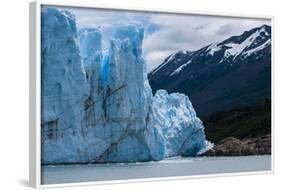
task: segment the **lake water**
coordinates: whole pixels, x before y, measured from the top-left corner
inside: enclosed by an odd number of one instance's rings
[[[120,180],[131,179],[148,178],[163,177],[186,176],[208,174],[216,174],[227,173],[242,172],[263,171],[267,171],[271,170],[271,156],[267,155],[268,156],[254,156],[232,157],[208,157],[186,158],[172,158],[157,162],[128,163],[110,164],[91,164],[48,166],[42,166],[42,184],[55,184],[64,183],[89,182],[111,180]]]

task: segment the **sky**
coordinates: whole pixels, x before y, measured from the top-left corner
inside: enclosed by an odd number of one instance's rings
[[[101,29],[103,37],[103,47],[108,48],[109,40],[113,38],[114,31],[123,25],[133,24],[144,28],[145,34],[143,45],[143,56],[146,62],[148,72],[151,71],[163,62],[163,60],[171,54],[181,50],[194,51],[212,43],[218,42],[235,35],[240,35],[245,31],[265,24],[270,25],[270,20],[262,19],[256,19],[232,17],[213,16],[185,14],[177,14],[153,12],[144,12],[117,10],[85,8],[71,8],[61,7],[61,8],[69,11],[75,15],[78,29],[86,27],[98,27]]]

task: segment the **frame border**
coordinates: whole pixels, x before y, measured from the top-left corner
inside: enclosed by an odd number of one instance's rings
[[[40,11],[41,3],[39,2],[31,2],[29,8],[29,62],[29,123],[29,182],[30,186],[39,189],[41,186],[41,129],[40,125],[41,121],[41,38],[41,9]]]
[[[165,9],[157,10],[153,8],[145,7],[127,7],[116,5],[110,6],[103,4],[89,4],[85,2],[79,2],[79,3],[67,1],[58,1],[39,0],[29,3],[29,81],[29,157],[29,183],[31,187],[38,189],[44,188],[67,187],[81,186],[98,185],[110,184],[133,183],[158,181],[179,180],[202,178],[204,178],[238,176],[264,174],[274,174],[275,158],[275,137],[274,132],[275,125],[274,121],[275,115],[274,80],[275,72],[274,67],[275,63],[274,54],[275,47],[274,38],[275,31],[274,22],[274,16],[264,15],[253,15],[233,13],[210,12],[190,11],[181,9],[179,10],[169,10]],[[41,121],[41,7],[45,5],[48,6],[58,6],[82,8],[91,8],[113,10],[132,11],[136,11],[172,14],[183,14],[203,16],[214,16],[259,19],[267,19],[271,21],[272,32],[271,49],[271,121],[271,170],[266,171],[244,172],[239,172],[219,174],[207,174],[199,175],[162,177],[154,178],[129,179],[125,180],[112,180],[92,182],[86,182],[66,183],[45,185],[41,184],[41,129],[40,125]]]

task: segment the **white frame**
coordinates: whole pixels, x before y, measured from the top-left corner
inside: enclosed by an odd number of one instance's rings
[[[111,7],[106,5],[94,4],[89,4],[82,1],[79,3],[68,2],[39,0],[40,1],[30,2],[29,17],[30,24],[29,29],[29,59],[30,63],[29,70],[29,114],[29,184],[35,189],[46,188],[93,185],[102,184],[112,184],[123,183],[142,182],[153,181],[172,180],[214,177],[231,176],[261,174],[274,174],[274,154],[275,150],[274,143],[274,102],[274,60],[274,16],[257,15],[237,14],[207,12],[180,10],[157,10],[146,7],[121,7],[117,6]],[[149,11],[161,13],[190,14],[197,15],[232,17],[247,18],[262,19],[270,19],[272,28],[272,43],[271,66],[271,124],[272,122],[271,131],[272,140],[271,166],[271,170],[267,171],[246,172],[242,172],[219,174],[210,174],[186,176],[174,177],[166,177],[152,178],[138,179],[116,180],[93,182],[86,182],[68,183],[45,185],[41,185],[41,116],[41,5],[74,7],[89,8],[97,8],[117,10],[144,11]]]

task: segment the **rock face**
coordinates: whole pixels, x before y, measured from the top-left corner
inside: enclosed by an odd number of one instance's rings
[[[271,154],[271,138],[270,134],[265,136],[258,137],[256,138],[252,138],[240,140],[233,137],[228,137],[222,140],[215,146],[211,149],[201,155],[208,156],[237,156],[254,155],[258,155]]]
[[[208,150],[211,144],[206,140],[202,123],[196,114],[187,96],[175,93],[170,95],[165,91],[158,91],[154,97],[147,79],[145,63],[142,57],[142,43],[144,30],[130,25],[117,30],[113,40],[111,40],[109,50],[103,52],[101,43],[102,37],[100,30],[88,28],[77,31],[74,16],[67,12],[52,8],[42,10],[42,66],[43,70],[42,79],[42,164],[50,164],[104,162],[126,162],[159,160],[171,156],[193,156]]]

